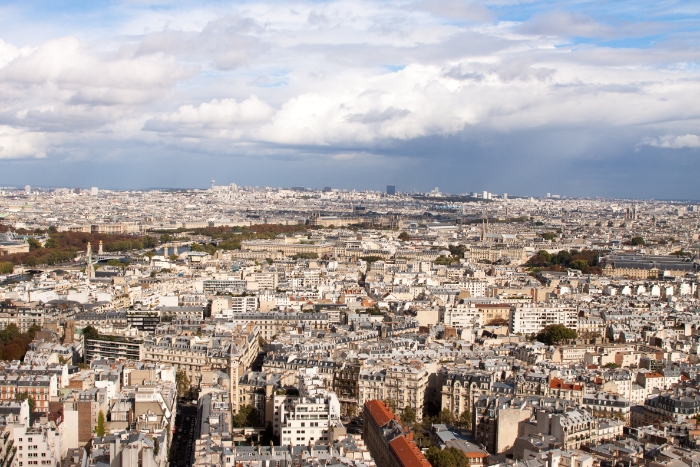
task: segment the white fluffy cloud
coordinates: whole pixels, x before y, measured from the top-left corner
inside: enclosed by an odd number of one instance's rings
[[[0,125],[0,159],[37,158],[41,158],[46,157],[44,146],[44,135],[35,133],[27,132],[4,125]]]
[[[661,148],[678,149],[691,148],[693,149],[700,148],[700,136],[692,134],[686,134],[684,135],[664,135],[657,138],[648,138],[642,141],[642,144]]]
[[[302,2],[287,5],[262,2],[209,6],[182,6],[152,10],[130,5],[123,21],[97,37],[62,36],[31,47],[0,40],[0,125],[3,130],[0,157],[41,156],[72,140],[124,139],[177,144],[207,138],[225,143],[238,142],[294,146],[366,150],[392,141],[457,134],[474,126],[504,133],[526,129],[607,127],[640,128],[653,133],[646,145],[665,148],[698,147],[697,135],[670,136],[681,132],[673,123],[700,118],[693,102],[700,100],[700,84],[697,67],[689,65],[700,60],[698,50],[662,45],[647,49],[567,45],[570,36],[616,38],[620,29],[578,12],[557,11],[536,15],[524,22],[498,22],[494,13],[480,3],[452,1],[444,5],[412,0],[396,3],[338,0],[324,3]],[[654,126],[664,121],[663,132]]]

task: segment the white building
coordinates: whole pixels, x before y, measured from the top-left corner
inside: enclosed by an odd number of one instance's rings
[[[478,308],[463,304],[460,304],[455,306],[446,308],[444,316],[444,325],[460,328],[471,328],[483,324],[483,314]]]
[[[330,393],[325,397],[318,397],[314,399],[298,396],[274,395],[274,432],[280,436],[282,445],[303,446],[313,444],[328,444],[332,437],[329,429],[336,426],[340,426],[340,404],[335,394]]]
[[[510,331],[513,334],[522,334],[524,335],[536,333],[547,326],[554,324],[560,324],[572,329],[578,329],[578,312],[575,307],[561,306],[541,306],[526,304],[520,304],[511,310]]]

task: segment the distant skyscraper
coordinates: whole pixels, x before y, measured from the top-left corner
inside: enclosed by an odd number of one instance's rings
[[[395,195],[396,193],[396,187],[393,185],[387,185],[386,190],[386,194],[391,195]]]
[[[507,193],[503,193],[503,199],[506,200],[508,199],[508,195]]]
[[[487,191],[483,191],[482,196],[483,199],[488,199],[488,193]]]
[[[26,185],[24,188],[25,194],[30,194],[31,192],[31,187],[30,185]]]
[[[97,196],[99,192],[99,191],[98,187],[92,187],[91,190],[91,195],[93,196]]]
[[[332,187],[324,187],[322,191],[325,192],[332,192]]]
[[[551,197],[551,193],[547,193],[546,197],[549,198]]]

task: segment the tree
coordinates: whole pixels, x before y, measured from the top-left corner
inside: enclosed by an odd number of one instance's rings
[[[550,241],[556,238],[557,236],[557,234],[553,232],[545,232],[541,234],[541,237],[546,240]]]
[[[578,335],[576,331],[559,324],[553,324],[547,326],[536,335],[537,340],[548,345],[554,345],[566,339],[576,339]]]
[[[429,442],[429,438],[425,433],[423,424],[417,422],[413,424],[413,429],[414,439],[419,448],[421,448]]]
[[[60,248],[60,244],[59,241],[54,238],[49,238],[45,243],[44,247],[48,249]]]
[[[644,238],[640,236],[634,236],[628,243],[629,245],[638,246],[643,246],[646,244]]]
[[[254,406],[250,405],[246,405],[241,407],[239,411],[233,418],[234,426],[237,427],[252,427],[257,426],[258,422],[258,415],[257,410]]]
[[[400,418],[403,425],[409,425],[413,424],[416,420],[416,414],[414,410],[409,406],[408,406],[406,407],[405,407],[402,413]]]
[[[30,249],[30,251],[42,249],[41,243],[32,237],[29,237],[27,241],[29,245]]]
[[[616,363],[612,362],[606,363],[608,364],[603,365],[603,368],[614,369],[618,368],[621,366]]]
[[[104,414],[102,410],[100,410],[98,414],[97,422],[96,435],[99,437],[103,437],[105,434],[105,418]]]
[[[450,410],[446,409],[442,409],[438,415],[437,420],[438,423],[440,423],[448,425],[452,425],[454,426],[456,421],[454,415]]]
[[[175,254],[173,254],[169,255],[170,262],[171,261],[175,261],[179,259],[179,255]]]
[[[487,326],[507,326],[509,325],[509,321],[507,319],[501,318],[495,318],[490,320],[487,324]]]
[[[153,451],[154,455],[157,456],[159,452],[159,446],[160,444],[158,438],[153,438],[153,442],[154,446]]]
[[[36,402],[33,396],[32,396],[26,391],[18,393],[15,394],[15,401],[20,402],[27,400],[28,402],[30,413],[33,413],[36,407]]]
[[[85,340],[86,339],[98,339],[99,337],[99,333],[96,328],[93,327],[89,325],[82,329],[82,334]]]
[[[181,397],[186,393],[190,391],[191,385],[189,378],[187,374],[184,370],[178,370],[176,374],[176,384],[177,388],[178,396]]]
[[[589,266],[587,262],[584,260],[575,260],[570,263],[570,268],[575,269],[582,271],[586,270]]]
[[[433,446],[428,449],[426,457],[433,467],[469,467],[469,461],[462,450],[452,447],[442,450]]]
[[[470,409],[468,407],[459,415],[458,425],[463,428],[470,429],[471,429],[472,425],[472,417]]]
[[[410,239],[410,237],[408,233],[404,231],[399,234],[398,239],[403,242],[411,240]]]
[[[0,274],[11,274],[14,270],[14,266],[12,262],[3,261],[1,262],[0,263]]]
[[[155,248],[157,245],[157,239],[151,236],[146,236],[142,238],[142,245],[144,249],[151,248]]]
[[[41,326],[37,325],[39,324],[33,323],[29,328],[26,333],[26,334],[29,338],[33,340],[37,332],[41,331]]]

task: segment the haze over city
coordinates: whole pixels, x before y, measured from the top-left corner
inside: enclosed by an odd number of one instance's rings
[[[690,1],[567,2],[494,0],[478,2],[364,1],[292,2],[166,2],[162,1],[6,2],[0,7],[0,186],[98,186],[116,189],[160,187],[207,187],[211,178],[236,180],[240,185],[333,187],[382,190],[387,183],[406,191],[429,191],[436,185],[449,194],[486,189],[537,197],[553,191],[563,195],[697,200],[696,178],[700,171],[698,33],[698,3]]]

